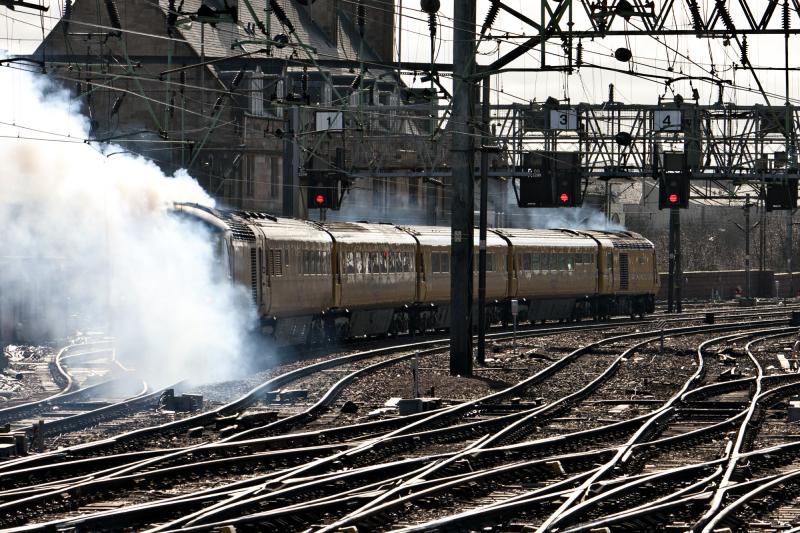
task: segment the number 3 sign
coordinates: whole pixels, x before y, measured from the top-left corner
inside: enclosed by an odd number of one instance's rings
[[[550,110],[550,129],[555,130],[577,130],[577,111],[573,109],[564,109],[560,110]]]

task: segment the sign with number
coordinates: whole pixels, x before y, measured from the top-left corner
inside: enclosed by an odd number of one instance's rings
[[[550,129],[557,130],[577,130],[578,122],[577,111],[573,109],[558,109],[550,111]]]
[[[681,131],[682,118],[681,111],[675,110],[656,110],[654,113],[654,129],[656,132],[669,131]]]
[[[343,118],[341,112],[336,112],[320,111],[316,113],[316,131],[331,130],[343,130]]]

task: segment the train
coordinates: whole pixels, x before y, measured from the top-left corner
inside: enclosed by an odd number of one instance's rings
[[[279,217],[264,213],[220,209],[185,203],[173,206],[178,214],[206,225],[215,240],[216,257],[227,276],[247,289],[257,310],[259,329],[279,345],[315,344],[357,338],[415,334],[446,330],[450,324],[450,229],[445,227],[396,225],[389,223],[347,222],[320,222]],[[486,235],[486,315],[488,324],[509,324],[512,320],[512,301],[516,301],[517,321],[524,322],[602,319],[618,315],[643,316],[654,311],[659,282],[654,244],[635,232],[594,230],[491,228]],[[474,273],[473,296],[477,302],[478,281]],[[476,231],[474,251],[477,266],[478,240]]]

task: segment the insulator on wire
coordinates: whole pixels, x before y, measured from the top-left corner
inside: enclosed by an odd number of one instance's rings
[[[66,34],[69,28],[69,22],[71,18],[72,14],[72,0],[65,0],[64,7],[63,20],[64,18],[63,32]]]
[[[576,54],[575,61],[576,67],[581,67],[583,63],[583,48],[582,43],[580,40],[579,42],[576,49]]]
[[[214,107],[213,105],[212,115],[216,115],[216,114],[220,109],[222,105],[224,98],[223,96],[219,96],[215,102]]]
[[[79,80],[76,84],[76,97],[78,98],[82,97],[83,93],[83,83]]]
[[[784,0],[782,12],[782,26],[784,31],[788,32],[791,28],[790,21],[790,13],[788,0]]]
[[[244,68],[241,68],[234,77],[231,83],[231,90],[234,91],[237,89],[242,80],[244,76],[245,71]]]
[[[122,104],[126,95],[126,93],[121,93],[115,100],[112,106],[110,114],[112,116],[116,115],[119,111]]]
[[[612,83],[613,84],[609,84],[609,94],[608,103],[614,103],[614,84]]]
[[[175,27],[177,23],[177,17],[178,17],[176,8],[175,4],[175,0],[169,0],[168,4],[167,23],[168,32],[171,33],[171,29]]]
[[[286,14],[282,7],[276,0],[270,0],[270,4],[271,8],[275,15],[282,24],[288,29],[290,33],[294,33],[295,29],[293,24]]]
[[[435,39],[437,32],[437,13],[429,13],[429,19],[428,21],[429,31],[431,39]]]
[[[499,0],[491,0],[491,5],[485,17],[481,31],[481,35],[484,35],[487,31],[491,29],[496,19],[500,6]]]
[[[362,80],[361,76],[359,75],[360,76],[356,76],[351,84],[351,89],[356,90],[360,89]]]
[[[702,31],[704,27],[702,18],[697,1],[698,0],[689,0],[688,5],[692,21],[693,28],[697,31]]]
[[[307,69],[305,66],[301,75],[300,82],[301,80],[301,91],[303,95],[309,94],[308,93],[308,82],[309,82]]]
[[[113,27],[116,29],[122,29],[121,20],[116,4],[113,0],[105,0],[106,7],[109,17],[112,28]]]
[[[747,37],[746,35],[742,37],[741,50],[741,63],[743,66],[749,64],[748,51],[749,46],[747,42]]]
[[[363,38],[365,33],[366,15],[366,8],[363,0],[359,0],[357,6],[357,24],[359,31],[359,35]]]
[[[729,12],[725,4],[725,0],[716,0],[716,7],[720,17],[721,17],[725,26],[727,30],[732,32],[736,29]]]

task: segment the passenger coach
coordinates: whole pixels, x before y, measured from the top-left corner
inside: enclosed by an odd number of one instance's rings
[[[280,344],[317,343],[351,338],[416,333],[449,328],[450,322],[450,228],[349,222],[321,223],[276,217],[260,213],[218,210],[193,204],[178,204],[175,211],[205,224],[216,237],[217,258],[230,279],[248,288],[259,316],[261,330]],[[487,233],[487,322],[492,323],[510,322],[511,299],[519,301],[520,321],[571,320],[651,313],[659,284],[654,246],[650,241],[632,232],[515,229],[499,228]],[[472,295],[477,299],[478,284],[476,271]],[[473,247],[477,265],[478,245],[477,236]]]

